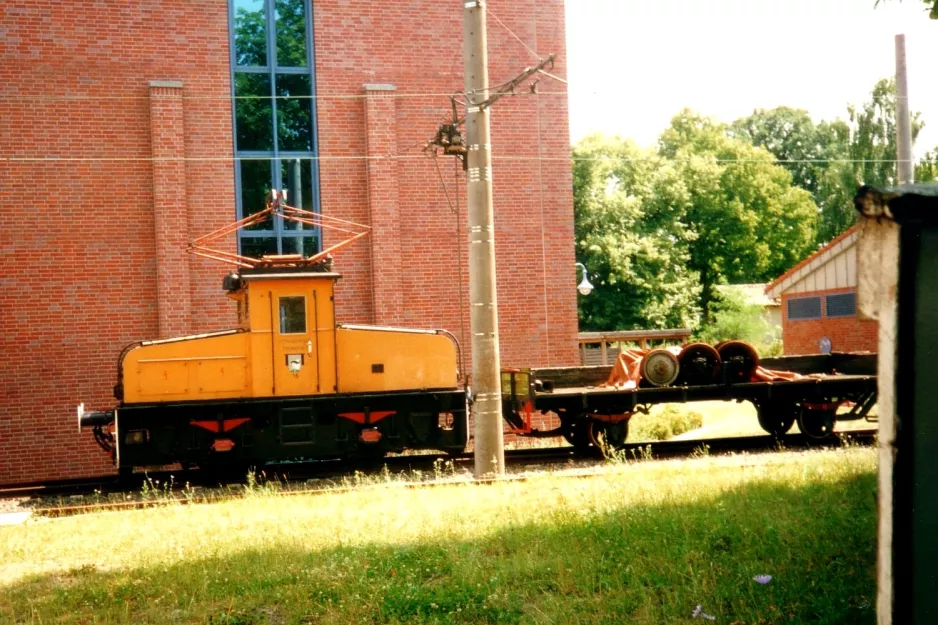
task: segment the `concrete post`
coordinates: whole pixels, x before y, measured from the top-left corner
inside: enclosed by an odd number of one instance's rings
[[[479,105],[489,97],[485,1],[481,0],[465,0],[463,4],[465,92],[468,103],[466,121],[467,140],[469,241],[470,324],[472,339],[472,379],[475,452],[475,473],[477,480],[504,474],[503,426],[501,408],[500,365],[496,284],[490,126],[488,108]]]
[[[896,123],[897,137],[898,185],[910,184],[914,183],[913,176],[911,126],[905,46],[905,36],[900,34],[895,36],[896,72],[897,108],[897,119]]]

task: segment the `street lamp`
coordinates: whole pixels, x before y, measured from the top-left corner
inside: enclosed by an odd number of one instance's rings
[[[594,287],[587,279],[587,270],[585,266],[581,263],[576,263],[576,266],[583,270],[583,278],[577,288],[580,294],[585,296],[590,294]]]

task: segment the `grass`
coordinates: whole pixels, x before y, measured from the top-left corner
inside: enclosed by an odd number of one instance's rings
[[[658,441],[667,440],[673,437],[702,427],[705,418],[699,412],[685,405],[675,404],[660,404],[655,406],[647,414],[639,412],[632,416],[629,423],[629,442]],[[727,403],[725,402],[710,402],[714,403]]]
[[[0,529],[0,622],[19,623],[442,623],[686,623],[697,604],[724,623],[873,623],[875,582],[875,451],[856,449],[610,465],[596,477],[580,478],[542,473],[528,481],[485,484],[460,483],[411,490],[393,482],[317,496],[279,497],[262,488],[246,489],[242,499],[213,505],[171,506],[128,512],[103,512]],[[774,575],[765,587],[751,580],[757,574]]]
[[[763,436],[766,432],[759,426],[755,408],[751,402],[717,401],[706,401],[683,404],[659,404],[652,407],[648,415],[637,414],[632,417],[628,442],[638,442],[670,439],[685,434],[682,438],[693,439],[704,439],[743,436]],[[836,432],[848,432],[853,430],[876,429],[877,424],[862,420],[838,421],[835,426]],[[800,432],[796,422],[789,432],[796,433]],[[849,411],[850,407],[841,407],[842,412]],[[876,415],[875,405],[871,414]],[[657,438],[663,434],[668,436],[664,438]],[[696,428],[686,426],[697,424]]]

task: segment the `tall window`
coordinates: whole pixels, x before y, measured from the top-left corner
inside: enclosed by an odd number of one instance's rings
[[[287,191],[287,204],[319,212],[319,179],[316,119],[311,7],[310,0],[228,0],[231,31],[230,37],[236,165],[235,169],[237,213],[239,219],[264,209],[266,195],[272,189]],[[301,253],[308,256],[320,250],[320,232],[314,228],[278,218],[239,232],[239,249],[243,255],[257,257],[266,254],[286,254]]]

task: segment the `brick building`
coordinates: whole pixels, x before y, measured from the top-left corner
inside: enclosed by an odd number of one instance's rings
[[[854,226],[768,285],[764,291],[770,298],[782,300],[783,349],[785,354],[815,354],[831,352],[875,352],[877,348],[878,324],[874,321],[859,320],[856,310],[857,265],[857,234]]]
[[[136,340],[218,330],[233,325],[234,313],[220,289],[226,266],[186,254],[187,241],[262,208],[269,188],[289,189],[297,205],[372,226],[372,235],[337,254],[337,316],[341,322],[447,328],[468,348],[465,188],[452,160],[440,158],[442,176],[459,205],[451,208],[435,165],[420,150],[449,112],[449,94],[462,88],[462,3],[420,0],[392,3],[345,0],[157,0],[107,4],[89,1],[7,0],[0,4],[0,211],[0,484],[110,472],[109,462],[88,436],[75,433],[75,406],[80,401],[97,408],[110,407],[120,348]],[[504,365],[573,365],[577,359],[577,328],[567,102],[563,84],[544,80],[542,94],[503,98],[492,112],[502,361]],[[495,85],[532,64],[533,56],[508,29],[541,54],[556,53],[555,75],[566,75],[563,0],[491,0],[489,24],[490,78]],[[316,230],[292,230],[279,223],[231,237],[227,246],[247,253],[311,251],[329,244]]]

